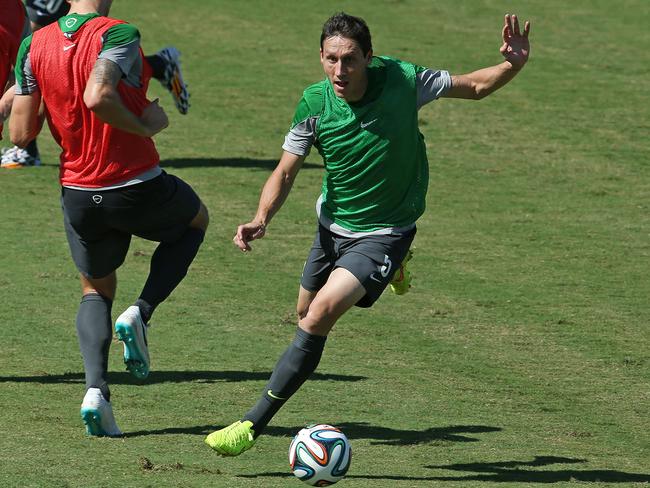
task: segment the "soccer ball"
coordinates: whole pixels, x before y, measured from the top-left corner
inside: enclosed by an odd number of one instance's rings
[[[335,427],[326,424],[308,425],[299,431],[292,441],[289,450],[289,462],[294,475],[308,484],[314,486],[327,486],[335,483],[344,477],[349,468],[351,460],[351,447],[345,434]]]

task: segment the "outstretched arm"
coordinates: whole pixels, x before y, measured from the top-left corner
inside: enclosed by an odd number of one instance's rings
[[[527,62],[530,50],[529,38],[530,22],[526,20],[523,32],[521,32],[518,19],[516,15],[505,14],[504,25],[502,32],[503,43],[500,50],[505,59],[502,63],[462,75],[452,75],[452,87],[444,96],[453,98],[480,99],[492,93],[512,80]]]
[[[275,214],[280,209],[291,189],[296,176],[302,165],[306,156],[300,156],[284,151],[278,165],[267,180],[262,190],[255,218],[250,222],[238,226],[236,234],[233,239],[235,245],[244,252],[251,250],[250,241],[264,237],[267,225]]]

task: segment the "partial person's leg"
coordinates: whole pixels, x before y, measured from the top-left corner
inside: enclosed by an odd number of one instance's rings
[[[190,105],[189,100],[190,96],[187,85],[184,81],[181,68],[180,53],[175,47],[170,46],[162,49],[153,55],[146,56],[145,60],[151,70],[151,76],[159,81],[170,93],[178,110],[182,114],[187,114]]]
[[[173,242],[161,242],[156,249],[152,257],[149,275],[141,293],[135,304],[140,310],[141,315],[145,323],[149,321],[156,307],[166,299],[186,275],[190,265],[196,256],[203,240],[208,226],[209,220],[207,208],[201,203],[198,213],[190,223],[184,234],[177,240]]]
[[[305,318],[309,310],[311,304],[319,293],[316,291],[310,291],[306,289],[302,286],[300,286],[296,309],[297,315],[299,321]]]
[[[201,203],[197,214],[180,238],[171,242],[161,242],[155,250],[151,260],[149,275],[140,296],[133,306],[128,307],[116,320],[115,328],[118,339],[124,343],[124,360],[128,371],[138,379],[145,379],[150,373],[150,360],[147,337],[147,327],[153,313],[157,306],[166,299],[186,275],[189,267],[196,255],[203,240],[208,223],[208,216],[206,207]]]
[[[122,434],[117,425],[113,415],[107,378],[109,350],[112,338],[111,306],[115,295],[116,285],[116,275],[114,271],[106,277],[99,279],[90,279],[81,274],[82,297],[77,316],[76,325],[79,344],[84,364],[86,391],[81,407],[81,415],[89,435],[106,436],[118,436]]]
[[[28,167],[41,166],[41,160],[35,140],[32,140],[24,149],[17,146],[13,146],[8,148],[2,148],[1,152],[0,167],[4,169],[12,169]]]
[[[151,69],[151,76],[155,79],[160,80],[164,78],[166,65],[165,61],[162,57],[157,54],[145,56],[145,60],[149,65]]]
[[[303,316],[299,321],[299,326],[294,339],[277,363],[260,400],[242,419],[252,421],[255,437],[259,435],[282,405],[293,395],[315,370],[320,361],[328,333],[339,318],[365,295],[366,291],[356,277],[345,268],[337,268],[331,274],[326,284],[316,295]],[[301,288],[301,296],[310,293]]]
[[[112,327],[111,310],[116,288],[116,273],[114,272],[103,279],[90,279],[81,274],[82,298],[77,314],[76,325],[79,343],[84,365],[86,384],[86,389],[92,387],[99,388],[107,401],[110,401],[110,393],[106,379],[109,352],[112,336]]]
[[[149,274],[138,300],[117,317],[115,328],[118,339],[124,343],[124,360],[130,373],[140,379],[148,377],[150,366],[149,348],[147,338],[147,324],[158,305],[167,298],[185,276],[203,240],[208,224],[208,212],[192,188],[181,179],[163,172],[160,176],[111,194],[113,210],[108,217],[111,228],[159,243],[152,257]]]
[[[131,237],[128,233],[119,232],[109,228],[105,221],[105,206],[110,195],[106,192],[98,202],[92,199],[97,193],[63,188],[61,201],[64,219],[64,226],[72,258],[81,275],[82,298],[77,315],[76,328],[86,376],[86,391],[81,407],[81,416],[86,426],[87,432],[92,435],[121,435],[115,422],[110,401],[111,396],[107,383],[108,354],[112,336],[111,306],[115,295],[117,278],[115,270],[121,265],[127,253]]]
[[[366,291],[357,278],[345,268],[338,268],[333,271],[324,287],[319,290],[311,300],[313,293],[301,288],[299,303],[303,308],[304,316],[300,317],[299,326],[293,341],[277,362],[270,379],[256,405],[244,415],[242,420],[209,435],[204,442],[222,455],[235,456],[250,448],[274,415],[313,373],[320,362],[327,335],[339,318],[365,295]]]
[[[413,250],[409,249],[405,257],[394,274],[390,284],[391,291],[397,295],[403,295],[408,292],[411,287],[411,274],[407,265],[413,256]]]

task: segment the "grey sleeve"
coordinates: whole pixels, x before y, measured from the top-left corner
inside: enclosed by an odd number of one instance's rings
[[[416,74],[417,94],[417,107],[418,109],[430,102],[439,98],[447,93],[451,87],[451,77],[448,71],[442,70],[435,70],[428,69]]]
[[[39,89],[38,85],[33,73],[31,65],[30,54],[28,51],[25,56],[25,61],[22,70],[23,75],[22,78],[22,83],[16,82],[14,91],[16,95],[28,95],[35,92]]]
[[[300,156],[307,156],[316,140],[316,125],[319,117],[310,117],[291,128],[285,137],[285,140],[282,149],[293,154]]]
[[[140,77],[142,69],[142,62],[139,49],[140,45],[139,39],[135,39],[130,43],[106,49],[99,54],[98,59],[108,59],[118,65],[123,74],[124,81],[131,86],[140,86]]]

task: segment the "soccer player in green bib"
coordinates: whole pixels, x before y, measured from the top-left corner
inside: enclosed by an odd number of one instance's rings
[[[240,420],[207,436],[205,442],[221,455],[236,456],[249,449],[275,414],[315,370],[320,360],[327,336],[338,319],[353,306],[370,307],[392,281],[405,277],[401,265],[408,256],[416,231],[416,221],[424,211],[429,174],[424,139],[418,128],[418,110],[424,105],[441,97],[480,99],[490,94],[513,79],[526,63],[529,55],[529,21],[521,31],[516,15],[505,15],[501,52],[504,62],[463,75],[451,75],[446,71],[427,68],[384,56],[373,56],[370,32],[363,19],[338,12],[324,23],[320,41],[320,59],[327,78],[308,87],[299,103],[278,165],[265,184],[254,220],[238,227],[233,243],[243,251],[251,251],[250,241],[263,237],[272,218],[285,201],[295,178],[312,146],[316,147],[324,161],[325,171],[320,198],[317,203],[318,229],[303,271],[297,306],[299,320],[295,338],[278,361],[260,399]]]

